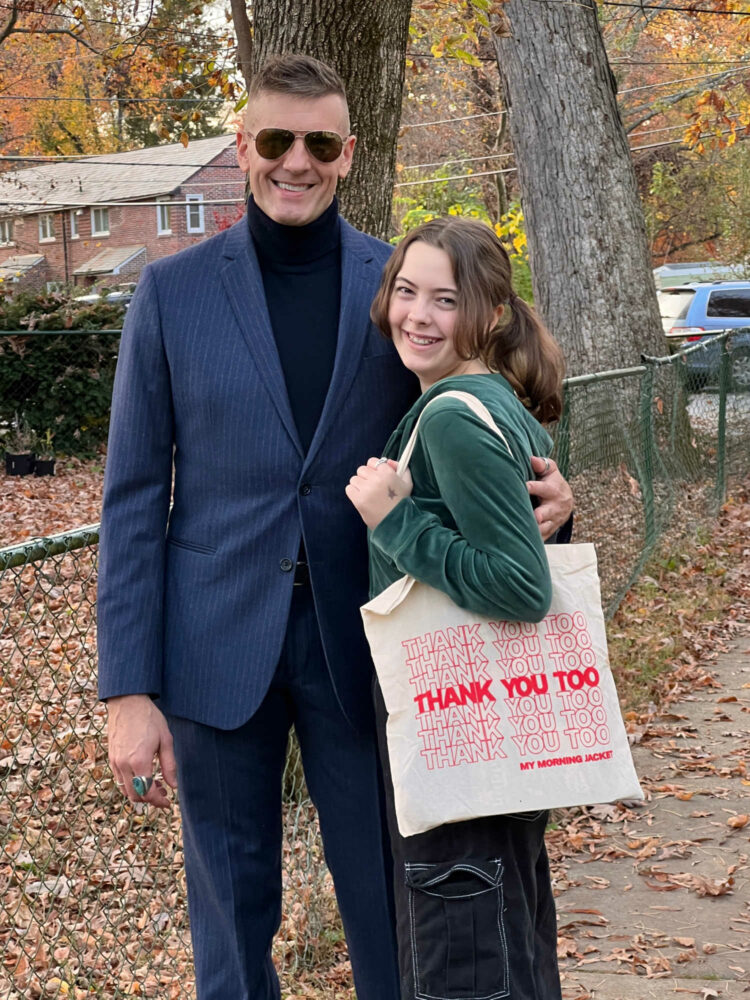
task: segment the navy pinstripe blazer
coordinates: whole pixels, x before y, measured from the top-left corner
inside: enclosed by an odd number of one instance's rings
[[[322,638],[332,679],[343,709],[355,726],[369,725],[371,665],[357,607],[368,598],[366,530],[343,490],[358,464],[381,451],[388,436],[417,394],[416,381],[401,365],[393,347],[370,323],[368,311],[391,248],[340,221],[342,241],[342,295],[336,359],[328,396],[308,455],[301,453],[264,297],[262,278],[245,218],[225,232],[144,269],[124,325],[114,389],[102,519],[98,593],[99,697],[149,692],[171,713],[220,728],[234,728],[248,719],[262,700],[279,659],[294,582],[289,568],[304,537]],[[300,335],[315,336],[315,321],[299,303]],[[168,514],[174,466],[174,506]]]

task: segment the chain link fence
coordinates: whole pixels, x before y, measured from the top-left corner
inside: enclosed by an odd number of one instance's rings
[[[662,537],[675,540],[702,520],[713,516],[726,495],[728,477],[746,474],[750,452],[750,392],[744,352],[735,348],[734,340],[742,331],[728,331],[663,358],[644,358],[642,364],[629,369],[568,378],[563,416],[555,430],[557,459],[562,472],[570,482],[576,499],[575,540],[596,543],[605,609],[610,617]]]
[[[123,801],[108,770],[104,740],[105,709],[96,700],[95,596],[98,525],[0,551],[0,1000],[46,997],[153,997],[186,1000],[194,998],[178,812],[163,813]],[[564,415],[556,431],[556,455],[577,496],[576,538],[597,543],[605,602],[611,613],[661,537],[688,530],[716,512],[732,475],[746,473],[750,451],[750,392],[737,392],[731,334],[664,359],[648,359],[634,369],[569,379]],[[285,813],[283,922],[274,949],[283,982],[290,983],[305,970],[339,961],[340,927],[313,810],[305,790],[298,754],[292,742],[284,782]]]
[[[97,700],[95,602],[98,525],[0,551],[0,998],[7,1000],[47,997],[131,997],[185,998],[194,997],[178,810],[167,813],[124,801],[109,771],[104,735],[107,711]],[[287,977],[324,954],[337,918],[330,879],[324,864],[314,811],[306,792],[296,742],[291,742],[284,779],[284,919],[275,945],[278,965]]]

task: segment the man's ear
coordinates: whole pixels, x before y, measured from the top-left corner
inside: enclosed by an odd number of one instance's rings
[[[247,175],[249,171],[250,164],[249,145],[250,141],[243,127],[236,133],[237,155],[237,159],[240,169]]]
[[[346,140],[344,144],[339,162],[339,168],[338,175],[340,179],[346,178],[351,168],[353,158],[354,148],[356,144],[356,135],[350,135]]]

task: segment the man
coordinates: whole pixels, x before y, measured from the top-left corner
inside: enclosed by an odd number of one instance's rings
[[[337,214],[336,186],[350,169],[354,148],[343,85],[334,70],[306,56],[271,59],[253,80],[237,155],[252,189],[247,218],[210,240],[145,268],[125,323],[114,394],[102,524],[99,590],[100,695],[108,703],[110,759],[116,779],[129,799],[167,807],[166,788],[150,781],[155,756],[169,787],[179,783],[198,1000],[269,1000],[280,995],[269,947],[280,920],[280,786],[290,725],[295,726],[346,933],[359,1000],[397,1000],[399,991],[371,703],[371,667],[357,609],[368,595],[365,532],[343,489],[360,462],[380,449],[417,392],[411,376],[369,321],[369,308],[390,247],[349,227]],[[570,512],[568,485],[557,474],[531,487],[549,498],[539,517],[557,526]]]

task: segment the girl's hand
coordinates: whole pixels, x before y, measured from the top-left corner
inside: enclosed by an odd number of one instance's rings
[[[360,466],[345,490],[347,496],[356,508],[369,529],[373,530],[385,518],[401,499],[410,495],[413,487],[411,475],[407,470],[402,477],[396,474],[397,463],[393,460],[382,461],[374,457],[369,459],[366,466]]]

